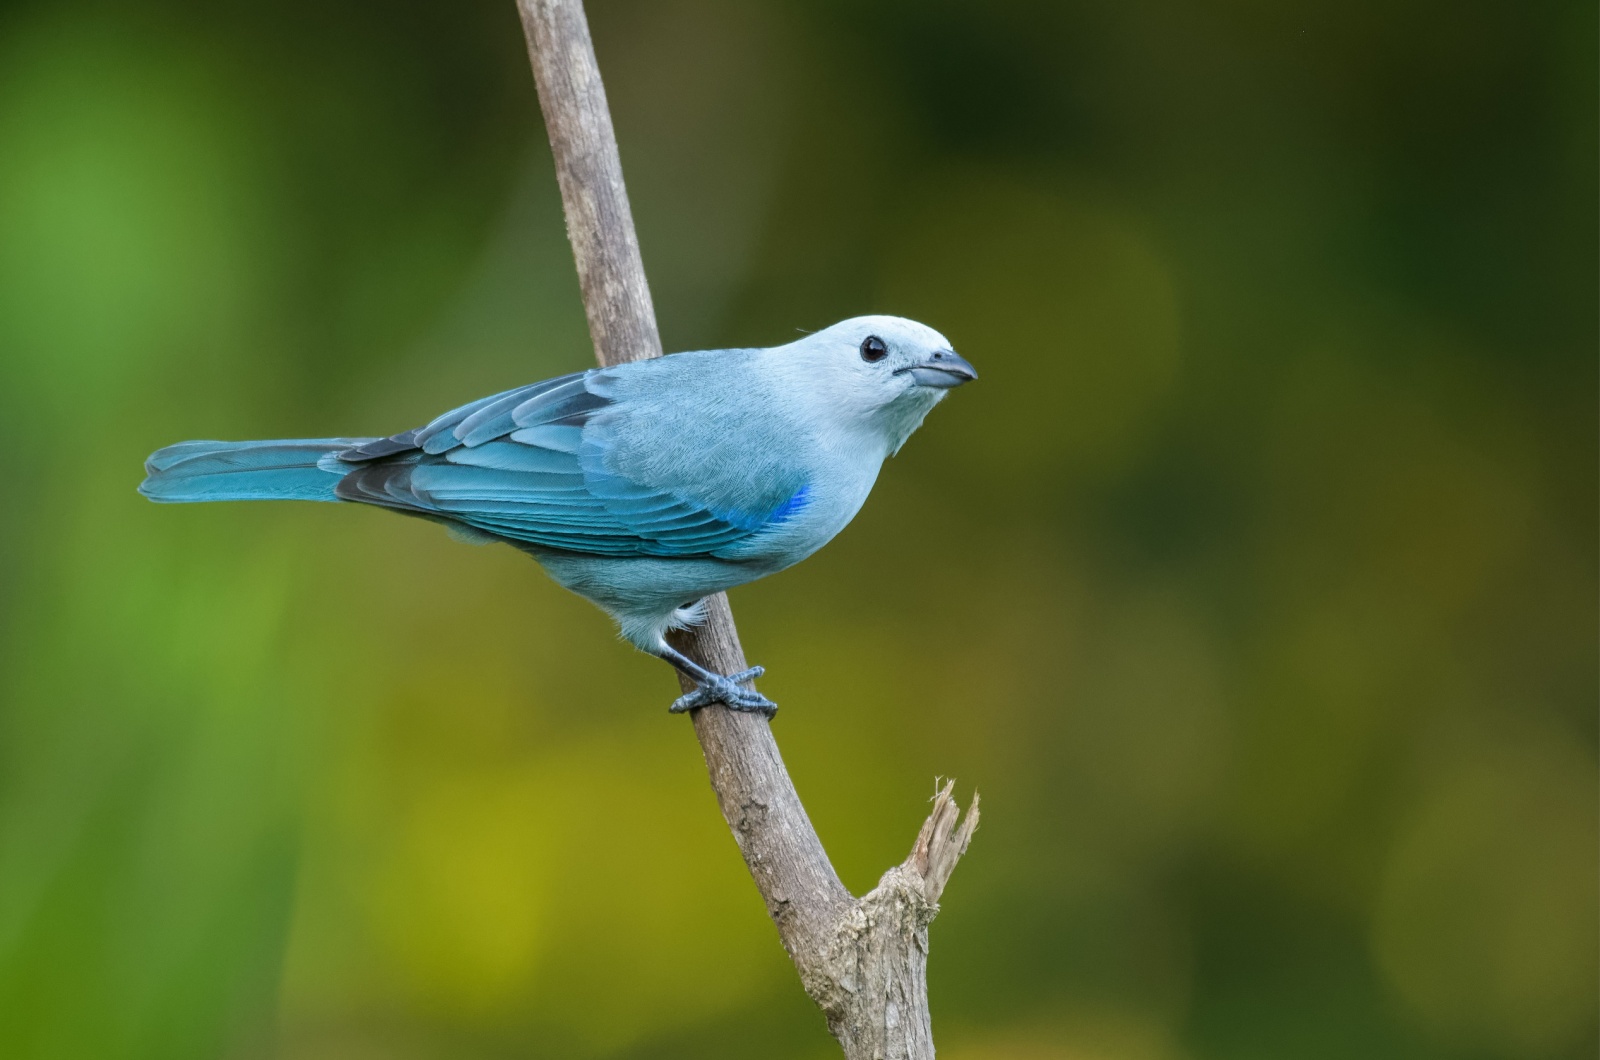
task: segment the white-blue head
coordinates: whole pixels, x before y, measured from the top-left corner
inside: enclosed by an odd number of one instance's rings
[[[916,321],[894,316],[874,315],[848,319],[773,351],[794,390],[804,394],[813,411],[852,432],[863,429],[882,437],[889,453],[896,452],[936,403],[952,388],[977,378],[975,368],[955,352],[946,336]]]

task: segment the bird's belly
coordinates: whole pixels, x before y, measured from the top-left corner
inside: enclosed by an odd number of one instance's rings
[[[864,502],[876,478],[877,465],[863,471],[825,476],[826,487],[815,490],[812,501],[792,515],[713,556],[686,558],[642,557],[604,557],[526,547],[557,583],[595,603],[619,621],[625,637],[644,647],[654,639],[675,609],[709,595],[747,583],[789,567],[817,551],[847,525]]]
[[[760,565],[726,561],[712,558],[676,559],[649,557],[602,557],[529,550],[556,582],[614,614],[666,611],[763,576],[770,571]]]

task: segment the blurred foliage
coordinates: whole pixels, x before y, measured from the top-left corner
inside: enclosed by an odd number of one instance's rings
[[[982,788],[986,823],[932,933],[936,1029],[951,1060],[1593,1057],[1596,1040],[1596,13],[1593,3],[1170,3],[593,1],[591,13],[668,348],[769,344],[860,311],[904,312],[945,330],[984,375],[929,419],[848,533],[802,567],[734,594],[797,783],[848,884],[862,890],[905,852],[938,772]],[[718,816],[664,667],[617,644],[604,618],[508,549],[469,549],[422,523],[332,505],[153,507],[133,494],[145,453],[179,439],[391,433],[472,397],[587,364],[585,326],[512,3],[31,3],[0,7],[0,426],[9,484],[0,533],[0,1056],[24,1058],[819,1058],[833,1055]]]

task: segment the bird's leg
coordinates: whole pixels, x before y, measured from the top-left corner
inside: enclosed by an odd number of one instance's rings
[[[731,710],[764,714],[769,719],[776,713],[777,705],[752,688],[741,687],[764,673],[764,667],[756,666],[730,676],[721,675],[708,670],[663,643],[655,654],[696,682],[698,688],[676,700],[669,709],[671,713],[683,713],[721,701]]]

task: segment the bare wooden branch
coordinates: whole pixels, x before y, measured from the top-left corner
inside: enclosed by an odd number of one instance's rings
[[[581,0],[518,0],[546,129],[550,140],[590,331],[599,363],[609,365],[661,356],[663,351],[625,187],[611,117]]]
[[[944,784],[906,862],[889,870],[870,894],[855,900],[840,882],[793,786],[766,718],[729,711],[719,704],[693,712],[693,723],[719,805],[809,996],[818,1004],[849,1060],[932,1060],[934,1053],[926,987],[927,927],[937,912],[937,902],[978,821],[977,795],[963,822],[952,796],[953,784]],[[610,115],[581,0],[518,0],[552,150],[596,357],[603,366],[662,355],[661,344],[630,210]],[[736,673],[747,666],[725,594],[708,599],[706,622],[695,631],[674,636],[675,647],[719,673]]]

